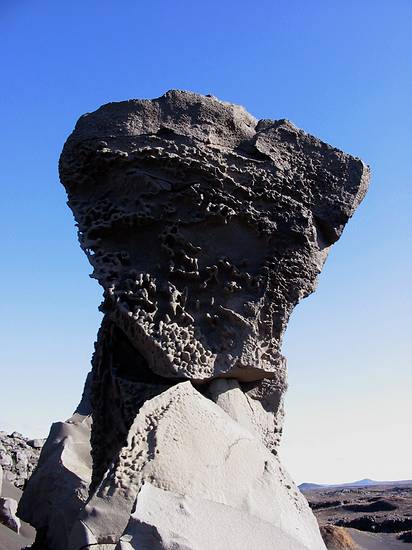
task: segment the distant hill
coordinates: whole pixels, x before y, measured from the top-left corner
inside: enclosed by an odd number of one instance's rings
[[[373,486],[387,485],[394,486],[403,486],[405,485],[412,486],[412,480],[386,481],[378,481],[366,478],[364,479],[352,482],[340,484],[326,484],[304,483],[300,484],[299,488],[302,492],[319,489],[326,488],[364,487]]]
[[[383,483],[385,482],[381,482],[366,478],[366,479],[359,480],[352,483],[345,484],[345,485],[356,486],[367,486],[380,485],[378,484]]]

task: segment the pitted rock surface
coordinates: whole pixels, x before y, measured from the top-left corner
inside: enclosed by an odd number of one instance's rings
[[[233,377],[245,382],[283,376],[284,360],[280,353],[281,340],[290,314],[297,301],[312,292],[330,246],[339,238],[344,226],[365,194],[369,172],[362,162],[331,147],[298,129],[288,121],[257,120],[240,107],[191,93],[172,91],[157,100],[135,100],[107,105],[81,118],[65,146],[60,163],[61,178],[68,192],[69,202],[78,224],[80,242],[94,268],[94,274],[105,290],[104,309],[144,357],[152,371],[163,377],[202,381],[217,377]]]
[[[241,107],[189,92],[171,91],[157,99],[112,103],[80,118],[60,158],[60,176],[77,223],[80,242],[105,293],[101,309],[104,314],[81,404],[72,418],[55,426],[45,444],[39,466],[20,504],[21,515],[38,529],[37,545],[44,550],[78,550],[85,547],[150,550],[226,549],[249,550],[252,542],[258,548],[325,550],[314,516],[278,461],[277,448],[281,436],[286,378],[285,358],[281,355],[282,338],[290,315],[298,301],[312,292],[329,251],[366,193],[370,171],[362,162],[312,137],[285,120],[257,120]],[[50,485],[54,487],[52,498],[44,499]]]

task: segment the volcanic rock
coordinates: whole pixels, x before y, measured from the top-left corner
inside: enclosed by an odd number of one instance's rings
[[[28,484],[19,503],[18,514],[25,521],[36,527],[37,531],[36,543],[40,548],[44,546],[54,550],[65,550],[68,546],[68,538],[74,522],[87,499],[91,476],[92,463],[90,453],[91,411],[89,401],[89,387],[90,377],[87,376],[83,397],[73,416],[66,421],[54,423],[51,428],[50,433],[42,450],[37,467]]]
[[[15,499],[10,498],[0,497],[0,523],[6,526],[17,533],[19,533],[20,527],[21,526],[19,518],[16,516],[17,508],[17,503]]]
[[[312,137],[285,120],[257,120],[240,107],[192,93],[172,91],[157,99],[112,103],[82,117],[65,145],[60,161],[60,175],[78,226],[79,240],[104,291],[103,318],[81,406],[73,419],[54,427],[44,447],[38,467],[21,501],[20,514],[38,529],[38,545],[47,550],[77,550],[93,544],[96,548],[202,550],[269,548],[319,550],[325,548],[312,512],[277,460],[277,447],[281,436],[286,375],[285,359],[281,354],[282,337],[295,304],[313,291],[331,245],[339,239],[344,227],[366,193],[369,171],[362,162]],[[56,485],[57,493],[48,501],[45,494]],[[89,429],[91,461],[87,454]]]
[[[398,539],[406,543],[412,543],[412,530],[408,531],[406,531],[402,533],[398,536]]]
[[[43,440],[37,440],[39,446],[34,449],[29,440],[21,434],[16,431],[9,435],[2,431],[0,434],[0,468],[2,466],[4,478],[18,488],[23,488],[27,480],[31,475],[36,466],[40,453],[40,442]]]

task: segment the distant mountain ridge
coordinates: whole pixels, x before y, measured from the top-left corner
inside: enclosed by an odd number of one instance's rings
[[[301,491],[307,491],[317,489],[328,488],[361,487],[388,485],[392,486],[394,485],[398,486],[407,485],[412,485],[412,480],[383,481],[378,481],[366,478],[364,479],[352,482],[339,484],[325,484],[307,483],[303,483],[298,486]]]

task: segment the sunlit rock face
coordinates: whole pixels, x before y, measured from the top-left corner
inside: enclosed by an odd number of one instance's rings
[[[281,339],[291,310],[300,299],[312,292],[330,245],[338,239],[344,226],[365,193],[368,172],[362,162],[338,151],[299,130],[287,121],[257,121],[242,108],[192,93],[173,91],[156,100],[137,100],[107,105],[81,118],[65,146],[60,165],[61,178],[68,192],[69,202],[79,226],[80,242],[94,268],[94,275],[105,290],[105,309],[147,361],[150,369],[160,376],[201,381],[223,376],[248,381],[274,377],[284,366],[280,350]]]
[[[231,548],[223,518],[256,531],[255,521],[264,522],[280,548],[324,548],[312,514],[282,470],[275,455],[282,427],[283,396],[286,389],[285,360],[281,353],[282,337],[295,304],[313,291],[331,245],[339,239],[345,225],[367,192],[368,169],[362,162],[310,136],[285,120],[257,120],[241,107],[189,92],[171,91],[160,98],[108,104],[80,119],[62,151],[59,172],[78,226],[80,243],[94,269],[93,275],[104,288],[104,319],[98,336],[89,391],[93,421],[91,432],[92,469],[88,503],[67,530],[72,550],[88,544],[120,544],[119,548],[209,549],[207,522],[203,525],[198,513],[181,515],[181,497],[186,495],[196,510],[206,507],[208,517],[215,517],[219,543],[213,541],[213,548]],[[210,448],[223,457],[214,464],[216,479],[229,479],[221,491],[212,489]],[[243,466],[239,448],[231,469],[226,462],[240,439],[253,442],[245,446]],[[248,537],[236,537],[236,549],[247,548]],[[184,474],[196,455],[198,468],[188,477]],[[182,435],[178,454],[171,432]],[[264,536],[258,548],[271,548]],[[160,512],[151,516],[151,506]]]

